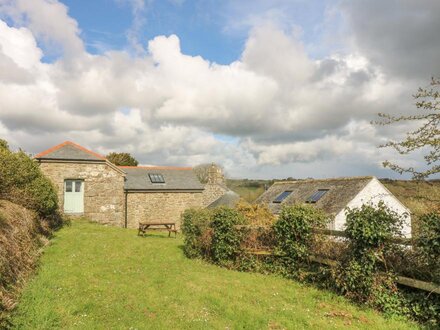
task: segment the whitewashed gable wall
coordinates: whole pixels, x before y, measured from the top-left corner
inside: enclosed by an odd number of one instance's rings
[[[393,195],[388,190],[378,179],[374,178],[357,194],[346,206],[350,208],[356,208],[360,207],[364,204],[368,204],[377,205],[381,200],[392,210],[401,215],[408,214],[402,232],[407,237],[411,237],[411,222],[410,211]],[[334,229],[339,230],[344,230],[344,226],[346,222],[345,210],[343,210],[337,214],[334,220]]]

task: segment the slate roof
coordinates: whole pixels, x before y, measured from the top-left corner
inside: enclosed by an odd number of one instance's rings
[[[78,160],[97,161],[104,162],[106,161],[105,157],[99,154],[89,150],[73,142],[69,141],[66,141],[62,143],[38,154],[34,156],[35,159],[48,160]]]
[[[123,170],[126,174],[126,179],[124,188],[127,190],[140,191],[165,191],[169,190],[178,191],[202,191],[204,187],[197,178],[191,167],[174,167],[142,166],[133,167],[125,166],[120,166],[119,168]],[[148,175],[149,173],[162,175],[166,183],[152,183]]]
[[[315,180],[282,181],[275,183],[255,201],[258,203],[263,203],[267,205],[272,212],[276,214],[280,212],[283,205],[302,204],[314,193],[319,189],[330,189],[319,201],[310,204],[321,209],[327,213],[333,215],[337,214],[344,209],[347,205],[374,177],[370,176],[368,177],[362,177],[342,178]],[[273,200],[285,191],[293,191],[282,203],[273,203]]]
[[[228,190],[225,194],[207,206],[207,208],[214,208],[219,206],[223,206],[234,207],[238,202],[240,198],[238,194],[231,190]]]

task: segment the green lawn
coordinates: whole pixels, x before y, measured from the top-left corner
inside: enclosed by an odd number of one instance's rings
[[[106,227],[81,221],[77,221],[59,231],[43,255],[40,267],[35,277],[26,287],[12,320],[15,327],[21,329],[77,328],[82,329],[302,329],[314,328],[321,329],[351,328],[356,329],[408,329],[417,327],[409,322],[385,319],[380,315],[370,310],[363,310],[332,294],[277,277],[231,271],[196,260],[186,259],[181,250],[182,240],[159,235],[142,238],[136,236],[136,231]]]

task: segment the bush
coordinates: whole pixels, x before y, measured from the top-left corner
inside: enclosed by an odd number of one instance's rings
[[[294,205],[296,206],[284,207],[281,212],[278,220],[273,226],[274,233],[276,241],[275,253],[286,256],[288,271],[295,272],[299,270],[300,265],[307,261],[310,253],[310,249],[313,243],[315,237],[312,232],[313,228],[323,228],[327,222],[328,217],[320,210],[308,205]]]
[[[265,204],[252,204],[247,202],[242,199],[241,198],[237,204],[236,203],[235,209],[240,213],[247,219],[247,223],[254,226],[271,226],[275,221],[275,217],[273,214]]]
[[[387,315],[407,316],[436,328],[440,323],[440,296],[403,287],[396,287],[395,266],[412,268],[408,265],[414,260],[414,266],[420,271],[438,269],[439,257],[439,229],[440,223],[438,214],[430,214],[423,217],[421,235],[417,242],[418,249],[404,249],[392,243],[391,238],[399,236],[405,219],[386,207],[382,202],[376,206],[364,205],[359,208],[347,210],[346,240],[334,239],[315,233],[313,228],[325,228],[328,218],[324,213],[310,205],[297,205],[283,208],[277,221],[271,226],[261,226],[262,221],[257,220],[261,215],[256,207],[248,205],[240,205],[234,209],[222,207],[210,211],[204,210],[188,210],[184,212],[183,230],[185,237],[185,253],[191,257],[202,257],[217,264],[242,271],[253,271],[263,273],[276,273],[284,276],[314,283],[321,287],[334,290],[358,302],[382,311]],[[309,262],[311,255],[338,260],[338,264],[329,268]],[[421,267],[420,259],[430,262],[430,266]],[[260,254],[261,250],[275,252]],[[408,259],[408,255],[414,255],[413,259]],[[251,226],[235,226],[245,224]]]
[[[53,224],[59,224],[58,205],[58,199],[56,191],[50,180],[43,175],[37,163],[22,151],[14,152],[10,151],[5,141],[0,144],[0,198],[5,199],[23,206],[32,210],[36,211],[39,216],[54,222]]]
[[[347,219],[345,232],[350,241],[347,252],[339,267],[335,269],[334,277],[336,286],[342,293],[358,302],[364,303],[390,314],[401,314],[402,300],[398,293],[393,274],[386,266],[385,255],[395,247],[390,241],[392,237],[399,236],[404,219],[380,202],[377,207],[363,204],[361,208],[347,209],[346,214]]]
[[[212,220],[212,211],[205,209],[187,209],[182,216],[182,231],[184,235],[184,254],[190,258],[208,257],[210,252],[210,224]]]
[[[231,266],[231,265],[239,255],[241,251],[240,247],[243,235],[240,230],[238,230],[233,226],[245,224],[245,220],[244,216],[236,210],[225,207],[221,207],[214,210],[212,218],[211,227],[213,231],[211,251],[213,261],[218,264]]]
[[[416,250],[420,257],[422,262],[431,270],[432,278],[438,283],[440,283],[440,213],[433,212],[422,216],[419,221],[419,235],[416,240]]]

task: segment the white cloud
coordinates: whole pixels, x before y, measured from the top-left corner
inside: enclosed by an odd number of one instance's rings
[[[77,23],[67,15],[66,7],[54,0],[39,0],[32,4],[25,1],[15,2],[0,0],[0,10],[16,23],[18,27],[12,27],[0,20],[0,129],[0,133],[12,142],[34,152],[69,138],[103,153],[115,150],[124,150],[132,153],[145,164],[157,163],[190,165],[210,161],[222,162],[231,175],[276,177],[292,168],[290,176],[307,175],[306,164],[315,172],[319,165],[334,167],[323,173],[362,174],[382,173],[379,162],[391,154],[375,148],[383,141],[402,132],[402,127],[392,129],[370,126],[377,112],[408,112],[411,108],[411,94],[416,86],[414,81],[404,81],[388,73],[360,48],[346,54],[335,53],[320,59],[311,59],[297,33],[287,32],[270,23],[261,24],[250,31],[241,58],[228,65],[212,63],[201,57],[182,54],[179,38],[175,36],[158,36],[148,43],[148,53],[132,55],[125,51],[107,51],[97,55],[88,54],[84,49]],[[53,63],[42,63],[44,52],[37,44],[40,39],[53,41],[63,46],[65,54]],[[234,137],[233,142],[216,138],[216,134]],[[48,15],[54,15],[50,22],[45,22]]]
[[[53,53],[57,53],[57,49],[61,46],[63,50],[64,58],[70,58],[80,55],[84,50],[84,45],[79,35],[80,33],[77,22],[68,15],[68,8],[63,4],[55,0],[31,0],[0,0],[0,11],[3,15],[11,17],[16,22],[28,26],[34,35],[47,44],[47,45]]]

